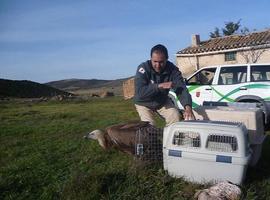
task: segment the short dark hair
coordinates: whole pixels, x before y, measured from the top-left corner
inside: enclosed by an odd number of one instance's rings
[[[166,59],[168,59],[168,52],[167,48],[163,45],[161,44],[157,44],[159,45],[154,45],[156,46],[152,47],[150,56],[152,57],[152,54],[156,51],[161,53],[165,55]]]

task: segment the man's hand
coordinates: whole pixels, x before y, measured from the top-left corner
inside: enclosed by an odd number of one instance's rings
[[[158,88],[163,89],[171,89],[172,87],[172,82],[166,82],[158,84]]]
[[[184,120],[195,120],[195,117],[192,110],[191,106],[187,105],[185,107],[184,116]]]

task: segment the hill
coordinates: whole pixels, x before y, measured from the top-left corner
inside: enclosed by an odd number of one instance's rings
[[[72,95],[72,94],[43,84],[26,80],[22,80],[20,81],[16,80],[0,79],[0,96],[3,97],[10,97],[29,98],[50,97],[58,95]]]
[[[116,95],[121,95],[123,94],[122,89],[123,82],[130,78],[125,78],[123,79],[109,80],[89,79],[68,79],[56,81],[45,83],[46,85],[59,89],[76,94],[83,95],[88,95],[92,93],[99,93],[103,91],[107,91],[112,92]]]

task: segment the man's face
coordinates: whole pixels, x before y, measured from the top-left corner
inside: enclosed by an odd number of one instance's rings
[[[158,73],[162,72],[164,69],[166,65],[167,60],[165,55],[163,53],[159,52],[153,52],[151,57],[151,61],[153,69]]]

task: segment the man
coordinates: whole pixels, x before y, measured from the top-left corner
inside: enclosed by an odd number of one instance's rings
[[[195,119],[193,112],[191,107],[192,103],[191,97],[187,89],[180,71],[178,69],[174,64],[168,61],[168,52],[166,47],[160,44],[158,44],[151,49],[151,59],[139,65],[136,73],[135,80],[135,93],[134,100],[136,109],[142,121],[147,121],[154,125],[155,125],[154,118],[154,114],[156,112],[164,118],[166,122],[166,125],[169,125],[180,120],[180,116],[179,112],[168,96],[169,90],[174,90],[179,97],[181,103],[185,110],[184,113],[184,119],[186,120]]]

